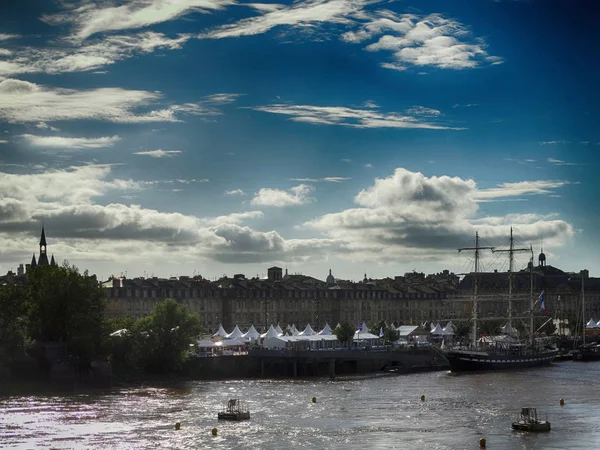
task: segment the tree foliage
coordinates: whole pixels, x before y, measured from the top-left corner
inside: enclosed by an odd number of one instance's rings
[[[59,342],[65,344],[70,355],[80,362],[89,363],[101,350],[104,337],[104,323],[105,303],[104,294],[95,277],[89,277],[87,271],[82,275],[75,266],[69,266],[66,262],[62,267],[54,266],[39,266],[28,272],[27,293],[27,325],[29,336],[41,342]]]
[[[347,322],[344,322],[333,330],[333,334],[335,334],[340,342],[349,344],[352,342],[355,332],[354,327]]]
[[[383,330],[383,334],[382,339],[384,344],[390,344],[395,341],[399,340],[399,332],[395,328],[386,325],[385,321],[380,321],[377,325],[373,326],[369,331],[376,336],[380,335],[381,330]]]
[[[191,344],[195,343],[201,332],[201,327],[197,316],[189,312],[185,306],[180,304],[174,299],[166,299],[156,305],[149,315],[141,318],[133,326],[133,337],[139,343],[139,361],[142,368],[150,373],[163,373],[177,370],[185,359]]]
[[[13,284],[0,285],[0,359],[10,360],[18,354],[23,352],[26,344],[26,305],[27,296],[24,286]]]

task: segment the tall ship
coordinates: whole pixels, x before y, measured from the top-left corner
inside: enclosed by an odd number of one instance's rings
[[[539,302],[544,303],[543,292],[538,299],[534,302],[533,287],[533,256],[529,265],[530,277],[529,308],[525,317],[519,317],[529,321],[528,339],[521,339],[514,337],[516,330],[511,326],[514,318],[512,307],[514,301],[518,300],[522,302],[528,300],[522,295],[513,295],[514,255],[518,252],[533,252],[531,248],[515,248],[512,227],[508,250],[498,250],[493,247],[480,245],[479,233],[475,233],[475,247],[457,249],[460,251],[474,251],[474,271],[470,274],[473,281],[473,295],[468,297],[456,298],[457,301],[472,301],[473,305],[471,321],[472,326],[470,344],[448,348],[443,351],[452,372],[514,370],[549,365],[558,354],[558,349],[553,345],[535,338],[534,329],[534,307]],[[508,295],[478,295],[480,260],[481,252],[486,250],[493,252],[507,252],[509,257],[508,284]],[[478,318],[478,303],[482,301],[500,301],[506,300],[508,308],[508,322],[504,328],[505,334],[501,336],[483,337],[478,338],[478,322],[482,319]]]

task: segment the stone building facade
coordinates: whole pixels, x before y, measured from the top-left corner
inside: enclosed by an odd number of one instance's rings
[[[308,276],[283,274],[279,267],[268,268],[268,279],[248,278],[241,274],[211,282],[200,277],[184,277],[167,279],[153,278],[114,278],[104,284],[107,296],[107,307],[109,315],[140,317],[148,313],[156,303],[166,298],[175,298],[199,316],[204,328],[209,332],[215,332],[221,323],[228,330],[237,325],[243,329],[253,325],[262,331],[271,324],[295,324],[300,328],[310,323],[313,328],[323,327],[327,323],[334,327],[338,322],[358,323],[363,320],[370,324],[382,321],[401,323],[418,322],[454,316],[458,313],[451,309],[452,304],[446,301],[447,295],[457,293],[458,277],[447,272],[433,276],[422,276],[415,280],[413,274],[393,279],[370,280],[366,278],[358,283],[334,279],[331,273],[325,282]]]

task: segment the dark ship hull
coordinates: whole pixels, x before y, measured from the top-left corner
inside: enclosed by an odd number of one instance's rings
[[[503,354],[497,354],[486,352],[459,350],[449,350],[444,354],[449,363],[451,372],[485,371],[516,370],[549,365],[558,354],[558,350],[549,350],[535,353],[519,355]]]

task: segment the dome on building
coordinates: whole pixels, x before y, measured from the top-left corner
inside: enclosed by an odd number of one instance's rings
[[[333,284],[335,283],[335,279],[333,275],[331,269],[329,269],[329,274],[326,279],[326,282],[329,284]]]

